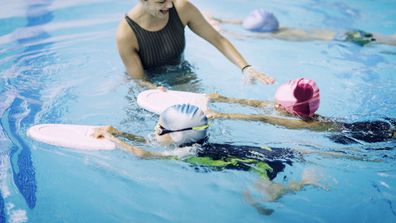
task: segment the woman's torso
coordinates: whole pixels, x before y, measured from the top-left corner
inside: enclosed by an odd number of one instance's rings
[[[138,53],[144,69],[149,69],[169,65],[176,65],[180,63],[182,59],[182,54],[185,47],[185,41],[184,26],[174,6],[169,11],[169,18],[165,27],[157,31],[149,31],[143,28],[137,23],[131,19],[128,15],[124,16],[127,22],[135,34],[139,47]]]

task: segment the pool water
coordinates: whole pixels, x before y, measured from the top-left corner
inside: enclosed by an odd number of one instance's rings
[[[182,161],[156,160],[143,160],[120,150],[89,152],[74,151],[33,141],[26,136],[27,127],[42,123],[60,123],[94,125],[113,125],[123,130],[144,136],[149,136],[158,117],[138,107],[135,98],[142,88],[125,75],[125,70],[117,52],[114,36],[119,20],[137,1],[83,0],[60,1],[56,0],[8,0],[0,9],[0,222],[396,222],[396,216],[396,142],[389,142],[345,146],[332,142],[326,133],[287,129],[262,123],[227,120],[211,121],[210,142],[259,146],[263,145],[324,151],[340,151],[353,156],[365,157],[365,161],[309,155],[287,167],[274,181],[280,183],[301,179],[302,172],[307,169],[315,171],[327,189],[308,187],[297,193],[286,195],[276,202],[266,202],[255,185],[259,178],[255,173],[240,171],[199,171]],[[227,96],[271,100],[280,83],[302,76],[316,80],[321,90],[321,105],[318,114],[347,121],[371,120],[386,117],[396,118],[396,47],[377,44],[360,47],[351,43],[331,41],[290,42],[272,39],[264,40],[229,38],[249,61],[261,70],[277,78],[276,84],[270,86],[245,84],[241,73],[214,48],[188,30],[185,57],[190,65],[182,78],[175,79],[175,73],[170,73],[156,80],[174,89],[208,93],[217,92]],[[311,0],[286,1],[196,0],[194,4],[202,10],[223,18],[242,18],[255,8],[269,8],[279,19],[281,26],[343,30],[357,28],[367,31],[388,34],[396,33],[396,20],[394,16],[395,1],[383,0],[374,1],[362,0],[335,1]],[[247,190],[261,205],[274,211],[269,217],[261,214],[243,198]],[[211,106],[221,111],[247,112],[270,112],[219,103]],[[245,32],[241,28],[225,25],[234,31]],[[164,150],[153,146],[143,146],[150,150]]]

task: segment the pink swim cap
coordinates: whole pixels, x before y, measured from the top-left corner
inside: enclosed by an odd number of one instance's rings
[[[320,91],[315,82],[315,81],[304,78],[300,78],[293,80],[289,81],[278,88],[275,94],[275,99],[277,104],[278,104],[288,112],[291,114],[296,115],[302,117],[312,117],[319,107],[320,101]]]

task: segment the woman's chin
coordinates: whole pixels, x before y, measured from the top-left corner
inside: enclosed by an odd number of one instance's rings
[[[156,17],[161,19],[165,19],[169,13],[169,10],[161,10],[156,13]]]

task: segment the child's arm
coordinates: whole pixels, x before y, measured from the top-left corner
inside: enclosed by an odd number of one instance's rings
[[[240,25],[242,24],[242,20],[238,19],[225,19],[214,17],[209,18],[212,19],[222,24],[229,24]]]
[[[236,98],[226,97],[217,93],[210,93],[212,94],[207,94],[207,97],[213,102],[219,102],[232,103],[250,106],[255,107],[260,107],[273,106],[273,102],[269,101],[265,101],[249,99],[242,99]]]
[[[172,156],[168,155],[157,152],[154,152],[148,151],[127,143],[126,142],[121,140],[114,136],[121,136],[129,139],[136,142],[146,142],[146,140],[142,137],[131,134],[125,133],[111,126],[105,126],[95,129],[93,136],[96,138],[106,138],[115,143],[117,146],[119,148],[132,153],[137,156],[143,158],[175,158]]]
[[[136,142],[145,143],[146,141],[147,140],[143,137],[139,136],[129,133],[123,132],[117,129],[112,126],[105,126],[96,129],[94,135],[96,138],[100,138],[101,136],[102,135],[107,132],[115,136],[120,136],[129,140]]]
[[[119,148],[132,153],[137,156],[141,158],[174,158],[173,156],[165,155],[161,153],[148,151],[127,143],[117,138],[111,134],[109,134],[105,136],[105,137],[114,142]]]
[[[224,113],[218,112],[211,110],[207,110],[207,116],[213,119],[217,118],[224,119],[235,119],[255,121],[259,121],[275,125],[277,125],[292,129],[303,129],[303,128],[312,130],[317,131],[330,131],[333,126],[327,122],[322,122],[314,120],[306,121],[299,119],[290,119],[279,117],[275,117],[267,115],[259,114],[251,114],[229,113]]]

